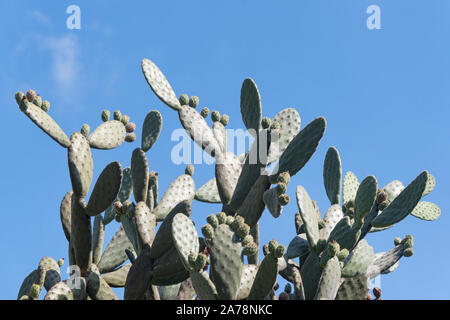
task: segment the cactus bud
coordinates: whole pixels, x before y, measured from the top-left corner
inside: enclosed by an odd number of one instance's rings
[[[190,253],[188,256],[188,261],[189,265],[193,268],[195,267],[195,263],[197,258],[197,255],[194,253]]]
[[[285,293],[290,294],[292,291],[292,287],[290,283],[287,283],[285,286],[284,291]]]
[[[196,258],[194,265],[194,268],[196,271],[200,271],[201,270],[206,266],[208,259],[206,255],[202,253],[199,253]]]
[[[235,219],[231,216],[229,216],[227,215],[225,220],[225,224],[230,225],[234,222]]]
[[[194,172],[194,166],[190,164],[186,166],[185,173],[186,174],[190,176],[193,176]]]
[[[57,263],[58,263],[58,266],[61,267],[64,263],[64,258],[60,258]]]
[[[42,99],[38,94],[33,101],[33,104],[37,105],[35,106],[41,107],[42,105]]]
[[[182,106],[184,105],[188,105],[189,101],[189,96],[186,94],[182,94],[181,96],[180,94],[179,101]]]
[[[249,234],[248,234],[243,238],[242,243],[243,244],[241,245],[246,246],[251,243],[254,242],[253,236]]]
[[[374,295],[377,298],[375,299],[379,299],[381,296],[381,289],[377,287],[374,287],[372,291]]]
[[[20,105],[20,104],[24,97],[24,93],[19,91],[20,92],[16,92],[15,95],[15,99],[17,104]]]
[[[220,120],[220,112],[216,110],[214,110],[211,114],[211,118],[213,122],[221,121]]]
[[[128,122],[125,127],[127,133],[131,133],[135,131],[136,127],[136,124],[132,122]]]
[[[340,250],[338,254],[337,255],[339,261],[342,261],[346,259],[349,254],[349,250],[345,248],[341,250]]]
[[[251,243],[250,243],[246,246],[244,248],[242,252],[242,254],[247,256],[251,256],[255,255],[258,249],[257,245],[253,242]]]
[[[128,133],[130,134],[126,135],[125,140],[126,142],[131,143],[135,141],[136,139],[136,135],[133,133]]]
[[[407,257],[411,257],[414,253],[413,249],[412,248],[408,248],[404,250],[403,255],[403,256]]]
[[[289,294],[285,292],[281,292],[279,296],[279,300],[289,300]]]
[[[243,218],[241,217],[243,216],[236,216],[236,217],[232,223],[230,225],[233,231],[235,231],[235,232],[245,223]]]
[[[105,122],[109,121],[110,117],[110,111],[108,110],[103,110],[101,116],[102,121]]]
[[[271,239],[273,240],[269,241],[268,245],[269,251],[270,253],[274,254],[278,246],[278,242],[274,239]]]
[[[376,200],[377,204],[381,204],[382,203],[388,199],[388,195],[384,189],[378,189],[377,194]]]
[[[124,125],[126,126],[129,122],[130,121],[130,117],[128,115],[124,115],[120,118],[122,119],[120,120],[123,124]]]
[[[44,112],[48,112],[50,108],[50,102],[47,100],[46,100],[42,102],[41,108]]]
[[[207,224],[203,226],[201,230],[203,235],[204,235],[205,239],[212,239],[213,237],[214,232],[213,227],[209,224]]]
[[[26,96],[26,97],[29,102],[33,102],[37,95],[35,91],[31,89],[27,91]]]
[[[113,116],[114,120],[121,121],[122,115],[120,111],[119,110],[115,110],[117,111],[114,111]]]
[[[199,103],[199,99],[198,96],[192,96],[189,100],[189,106],[193,108],[196,108],[197,107]]]
[[[277,182],[279,182],[283,183],[287,185],[290,181],[290,176],[289,172],[285,171],[287,172],[283,172],[279,174],[277,178]]]
[[[248,235],[250,231],[250,227],[247,224],[243,223],[238,229],[236,232],[237,236],[241,237],[239,238],[244,238]]]
[[[287,194],[283,194],[278,196],[278,201],[281,206],[285,206],[289,203],[290,199],[288,195]]]
[[[215,229],[219,225],[219,221],[216,215],[211,214],[211,215],[208,216],[207,219],[206,219],[209,224]]]
[[[216,216],[218,220],[219,225],[220,224],[224,224],[226,220],[227,215],[223,212],[219,212],[219,214],[218,212]]]
[[[278,181],[276,188],[277,195],[279,195],[279,196],[285,193],[286,193],[287,189],[287,185],[285,183],[279,182]]]
[[[271,119],[267,117],[264,117],[261,122],[261,125],[263,129],[268,129],[270,127],[271,123]]]
[[[404,237],[406,238],[402,240],[403,245],[404,243],[405,248],[412,248],[413,246],[413,238]]]
[[[223,114],[220,119],[220,123],[221,122],[223,126],[227,126],[227,125],[229,121],[229,116],[227,114]]]
[[[122,203],[122,207],[121,214],[126,214],[128,210],[128,207],[132,205],[131,201],[127,200]]]
[[[383,201],[384,202],[378,204],[378,209],[379,211],[383,211],[385,209],[389,206],[390,202],[389,200],[387,200]]]
[[[81,129],[80,131],[83,136],[87,137],[89,135],[90,131],[90,126],[88,124],[84,124]]]
[[[270,129],[273,130],[279,130],[281,127],[280,123],[276,121],[273,121],[271,124]]]
[[[120,215],[121,214],[122,214],[123,205],[120,201],[116,201],[115,203],[114,201],[114,209],[116,213]]]
[[[25,112],[28,108],[28,103],[27,105],[28,101],[25,99],[23,99],[19,105],[19,109],[23,112]]]
[[[281,258],[284,254],[286,249],[284,245],[278,245],[275,251],[274,252],[274,256],[277,258]]]
[[[200,113],[203,118],[209,117],[208,116],[210,111],[209,108],[205,107],[201,110],[201,113]]]
[[[396,246],[400,244],[401,244],[402,240],[401,238],[397,237],[394,239],[394,245]]]
[[[35,300],[38,299],[40,294],[41,288],[38,284],[33,284],[30,289],[30,297]]]
[[[330,257],[333,257],[340,252],[340,246],[336,241],[332,241],[328,243],[327,252]]]

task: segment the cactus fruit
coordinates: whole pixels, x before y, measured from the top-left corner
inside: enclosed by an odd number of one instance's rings
[[[94,174],[92,149],[108,150],[136,140],[136,124],[118,110],[113,112],[113,121],[109,110],[102,110],[102,122],[91,134],[87,124],[69,138],[48,113],[50,105],[32,90],[16,93],[14,98],[21,111],[49,136],[68,151],[69,176],[72,190],[66,193],[60,205],[61,224],[68,243],[70,267],[75,266],[82,272],[76,277],[82,285],[75,288],[68,280],[61,280],[61,267],[65,261],[44,257],[36,268],[23,280],[17,299],[38,299],[43,287],[48,291],[44,299],[116,300],[112,287],[125,287],[124,299],[169,299],[181,296],[202,299],[276,299],[283,300],[306,299],[328,300],[337,299],[367,299],[369,293],[368,280],[395,270],[401,258],[413,255],[413,237],[396,238],[392,250],[376,253],[364,238],[370,232],[383,231],[411,215],[422,220],[436,220],[442,212],[434,203],[420,200],[433,190],[436,183],[434,176],[424,171],[406,187],[396,179],[380,189],[374,175],[360,181],[350,170],[343,177],[341,158],[336,146],[328,148],[323,165],[323,183],[330,206],[323,217],[316,203],[303,186],[296,186],[295,234],[287,248],[274,239],[261,247],[265,257],[259,259],[259,221],[266,207],[276,219],[289,204],[287,191],[291,178],[304,167],[316,151],[326,129],[326,118],[318,117],[300,130],[301,118],[294,108],[282,109],[273,119],[262,117],[261,96],[254,80],[248,78],[241,84],[240,109],[244,125],[255,139],[250,149],[238,156],[227,150],[226,127],[230,116],[205,107],[198,113],[199,97],[183,94],[178,98],[162,71],[150,60],[144,59],[141,66],[145,78],[151,89],[162,102],[176,111],[181,124],[192,140],[216,161],[214,176],[197,190],[193,179],[194,165],[187,165],[184,172],[170,184],[163,196],[159,199],[158,174],[150,169],[151,164],[146,155],[158,139],[162,128],[162,116],[158,110],[151,110],[143,120],[141,145],[131,153],[131,166],[124,169],[118,162],[112,162],[101,172],[88,199]],[[207,224],[200,228],[204,237],[200,237],[190,216],[194,200],[222,204],[221,213],[205,215]],[[103,251],[105,228],[114,219],[121,225]],[[276,297],[278,274],[288,282],[283,292]],[[373,294],[377,300],[381,300],[381,290],[374,288]],[[211,127],[205,119],[210,115],[213,122]],[[268,173],[268,166],[275,163],[272,172]],[[257,155],[256,163],[252,162],[252,155]],[[266,151],[267,157],[260,156],[261,151]]]

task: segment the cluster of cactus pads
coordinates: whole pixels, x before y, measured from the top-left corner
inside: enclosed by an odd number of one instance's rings
[[[45,299],[79,299],[84,300],[119,299],[112,288],[124,287],[124,299],[239,300],[278,299],[368,299],[370,279],[394,271],[403,256],[408,257],[413,254],[413,238],[409,235],[394,240],[395,246],[390,251],[376,253],[364,238],[369,233],[388,229],[410,214],[425,221],[439,218],[440,210],[435,204],[420,200],[434,189],[435,178],[425,170],[406,187],[397,179],[380,189],[375,176],[368,176],[360,182],[352,171],[343,177],[340,157],[337,148],[329,148],[324,161],[323,179],[330,206],[323,217],[303,186],[296,186],[297,212],[293,215],[296,234],[287,247],[274,240],[262,246],[264,258],[260,259],[259,220],[266,208],[277,219],[290,200],[286,192],[290,179],[311,159],[325,131],[326,120],[319,116],[300,131],[300,116],[294,108],[283,109],[273,119],[262,117],[261,98],[255,82],[249,78],[243,82],[241,93],[241,110],[243,122],[255,140],[246,154],[238,155],[226,150],[228,116],[217,111],[211,112],[212,128],[205,119],[211,113],[207,107],[197,112],[200,98],[183,94],[178,98],[163,74],[153,62],[143,59],[142,71],[151,89],[161,101],[177,112],[182,126],[193,140],[215,160],[215,177],[197,190],[193,179],[194,167],[188,164],[184,173],[174,180],[160,199],[158,187],[158,174],[150,169],[146,154],[158,139],[162,126],[162,117],[158,111],[150,111],[143,121],[140,147],[133,151],[129,167],[123,169],[120,163],[113,162],[106,166],[97,179],[90,198],[86,200],[93,178],[93,161],[91,149],[110,149],[118,147],[125,141],[134,142],[136,125],[126,116],[115,110],[111,121],[109,111],[103,110],[101,117],[104,122],[91,133],[87,124],[69,137],[48,114],[50,104],[30,89],[26,94],[18,92],[15,97],[21,111],[54,140],[68,151],[68,165],[72,189],[65,194],[60,206],[60,217],[68,245],[68,253],[72,274],[62,281],[60,268],[65,261],[44,257],[23,282],[17,299],[39,299],[42,288],[46,289]],[[216,214],[208,214],[200,237],[190,217],[194,200],[222,204],[222,211]],[[105,228],[113,219],[122,224],[103,251],[103,241]],[[276,295],[278,275],[289,281],[283,293]],[[272,171],[268,172],[269,164],[276,164]],[[374,291],[377,299],[382,292]]]

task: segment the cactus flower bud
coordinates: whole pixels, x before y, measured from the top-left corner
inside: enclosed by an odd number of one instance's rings
[[[195,263],[197,258],[197,254],[193,253],[190,253],[188,256],[188,261],[189,265],[193,268],[195,267]]]
[[[209,117],[208,116],[210,111],[209,108],[205,107],[201,110],[201,113],[200,113],[203,118]]]
[[[154,186],[156,184],[158,175],[155,171],[151,171],[149,175],[149,186]]]
[[[280,123],[277,121],[273,121],[271,124],[270,129],[273,130],[279,130],[281,127]]]
[[[221,122],[223,126],[227,126],[227,125],[229,121],[229,116],[227,114],[223,114],[220,119],[220,123]]]
[[[242,243],[243,244],[241,245],[246,246],[251,243],[254,242],[254,239],[252,235],[248,234],[243,238]]]
[[[285,206],[289,203],[290,199],[288,195],[287,194],[283,194],[278,196],[278,201],[281,206]]]
[[[263,129],[268,129],[270,127],[271,123],[271,119],[267,117],[264,117],[261,122],[261,125]]]
[[[234,219],[234,220],[230,225],[233,231],[235,231],[235,232],[245,223],[243,218],[241,217],[243,216],[236,216]]]
[[[328,243],[327,252],[330,257],[334,257],[336,255],[340,252],[340,245],[336,241],[332,241]]]
[[[116,201],[115,203],[114,201],[114,209],[116,213],[120,215],[121,214],[122,214],[123,205],[120,201]]]
[[[42,102],[41,108],[44,112],[48,112],[50,108],[50,102],[47,100],[46,100]]]
[[[132,122],[128,122],[125,127],[127,133],[131,133],[135,131],[136,127],[136,124]]]
[[[211,113],[211,118],[213,122],[221,121],[220,120],[221,116],[219,111],[215,110]]]
[[[236,232],[237,236],[241,237],[239,238],[244,238],[248,235],[250,231],[250,227],[247,224],[243,223],[238,229]]]
[[[101,116],[102,121],[105,122],[109,121],[110,117],[110,111],[108,110],[103,110]]]
[[[203,226],[201,230],[203,235],[204,235],[205,239],[212,239],[213,237],[214,232],[213,227],[209,224],[207,224]]]
[[[228,214],[225,220],[225,224],[230,225],[234,222],[235,219],[231,216],[228,216]]]
[[[37,105],[35,106],[41,107],[42,105],[42,99],[38,94],[33,101],[33,104]]]
[[[394,240],[394,245],[396,246],[400,244],[401,244],[402,239],[400,237],[396,237]]]
[[[274,252],[274,256],[277,258],[281,258],[284,254],[286,249],[284,245],[278,245]]]
[[[269,251],[270,253],[274,254],[278,246],[278,242],[274,239],[271,239],[273,240],[269,241],[268,245]]]
[[[130,117],[128,115],[124,115],[122,116],[120,121],[126,126],[129,122],[130,121]]]
[[[130,133],[125,137],[125,141],[129,143],[131,143],[135,141],[136,139],[136,135],[134,133]]]
[[[182,106],[184,105],[188,105],[189,101],[189,96],[186,94],[182,94],[181,96],[180,94],[179,101]]]
[[[80,131],[83,136],[87,137],[89,135],[90,131],[90,126],[88,124],[84,124],[81,129]]]
[[[219,221],[216,215],[211,214],[211,215],[208,216],[207,219],[206,219],[209,224],[215,229],[219,225]]]
[[[208,260],[208,259],[206,255],[202,253],[199,253],[196,258],[194,265],[194,269],[197,271],[203,270],[206,265]]]
[[[279,182],[278,181],[276,188],[277,195],[281,195],[285,193],[286,193],[287,189],[287,185],[285,183]]]
[[[337,255],[339,261],[342,261],[346,259],[349,254],[349,250],[345,248],[341,250],[340,250],[338,254]]]
[[[188,176],[193,176],[194,172],[194,166],[191,164],[190,164],[186,166],[185,170],[185,174],[190,175]]]
[[[252,256],[256,253],[258,249],[257,245],[253,242],[251,243],[250,243],[246,246],[244,248],[242,252],[242,254],[246,255],[247,256]]]
[[[115,110],[117,111],[114,111],[113,116],[114,120],[121,121],[122,115],[120,111],[119,110]]]
[[[289,172],[285,171],[287,172],[283,172],[279,174],[277,178],[277,182],[279,182],[283,183],[287,185],[290,181],[290,176]]]
[[[20,92],[16,92],[15,95],[15,99],[17,104],[20,105],[20,104],[24,97],[24,93],[19,91]]]
[[[64,263],[64,258],[60,258],[57,263],[58,263],[58,266],[61,267]]]
[[[38,299],[40,294],[41,288],[38,284],[33,284],[30,289],[30,297],[35,300]]]
[[[35,91],[31,89],[27,91],[26,96],[26,97],[29,102],[33,102],[37,95]]]
[[[216,216],[218,220],[219,225],[220,224],[224,224],[226,220],[227,215],[223,212],[219,212],[219,214],[218,212]]]
[[[408,248],[404,250],[403,255],[403,256],[407,257],[411,257],[414,253],[413,249],[412,248]]]
[[[199,103],[199,99],[198,96],[192,96],[189,100],[189,106],[193,108],[196,108],[197,107]]]

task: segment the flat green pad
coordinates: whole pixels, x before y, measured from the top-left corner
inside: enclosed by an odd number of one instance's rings
[[[188,256],[192,253],[197,254],[199,250],[199,244],[198,235],[194,225],[192,221],[185,215],[181,213],[179,213],[174,216],[172,224],[172,231],[173,241],[174,245],[178,252],[181,260],[187,271],[191,271],[191,267],[188,261]]]
[[[155,208],[153,213],[156,215],[157,221],[162,221],[177,204],[183,201],[192,201],[195,195],[195,185],[194,181],[190,175],[184,174],[175,179],[167,189],[157,207]]]
[[[67,241],[70,241],[71,223],[71,207],[73,191],[68,191],[65,195],[61,203],[60,208],[60,218],[62,225],[63,230],[66,237]]]
[[[108,244],[104,252],[98,265],[99,270],[103,274],[114,270],[128,259],[125,250],[127,249],[134,252],[133,246],[132,245],[124,231],[123,226],[120,227],[115,234],[112,239]]]
[[[29,273],[25,279],[23,281],[20,287],[19,292],[17,298],[17,300],[20,300],[21,297],[30,293],[31,286],[34,284],[34,280],[36,279],[38,272],[37,270],[33,270],[33,271]]]
[[[302,130],[295,137],[289,144],[281,156],[277,168],[278,170],[274,172],[276,174],[288,171],[292,178],[309,160],[317,148],[320,141],[324,134],[326,127],[326,121],[324,117],[319,117],[310,123]]]
[[[109,120],[111,121],[104,122],[96,128],[88,138],[88,141],[91,147],[96,149],[107,150],[115,148],[121,145],[124,141],[126,136],[126,132],[125,127],[122,122],[115,120]]]
[[[147,196],[149,179],[149,167],[147,158],[144,151],[140,148],[136,148],[132,153],[131,164],[131,172],[133,188],[134,197],[136,202],[145,201]]]
[[[345,278],[340,287],[339,288],[336,298],[336,300],[366,300],[369,292],[369,284],[368,279],[366,275],[360,275],[360,276],[349,278]]]
[[[394,248],[386,252],[378,253],[375,256],[373,261],[367,270],[366,274],[370,280],[381,274],[385,273],[396,264],[397,264],[402,257],[404,252],[406,248],[404,243],[394,247]]]
[[[70,245],[73,246],[75,255],[76,262],[83,276],[85,274],[92,263],[92,241],[91,222],[90,217],[86,215],[85,204],[84,200],[72,197],[71,231],[71,238]]]
[[[115,218],[114,203],[116,201],[124,202],[129,199],[132,193],[133,188],[132,186],[131,169],[132,168],[128,167],[123,170],[122,175],[122,179],[119,191],[116,198],[108,207],[105,211],[104,220],[104,224],[106,225],[111,222]]]
[[[224,126],[221,122],[217,121],[215,122],[214,122],[212,127],[213,133],[218,143],[221,148],[221,152],[224,153],[226,152],[227,142],[227,135],[226,130]]]
[[[198,189],[195,195],[194,199],[201,202],[212,203],[221,203],[221,201],[216,181],[216,178],[213,178],[206,183],[201,187]]]
[[[142,135],[141,148],[145,153],[152,147],[158,138],[160,134],[162,127],[162,115],[156,110],[152,110],[154,111],[149,112],[145,118],[142,129]]]
[[[384,187],[385,192],[388,194],[388,200],[392,202],[403,190],[404,188],[404,186],[402,182],[398,180],[395,180],[391,182]]]
[[[249,294],[247,300],[264,300],[269,294],[275,285],[278,273],[278,259],[271,254],[267,254],[264,258],[259,266]]]
[[[100,261],[103,248],[104,238],[104,234],[105,230],[102,216],[101,215],[97,215],[94,219],[93,234],[92,244],[93,260],[93,264],[97,265]]]
[[[217,291],[213,283],[210,279],[208,273],[204,271],[197,272],[195,271],[191,271],[190,274],[191,281],[199,300],[216,300],[218,299],[217,295]]]
[[[150,287],[151,283],[151,275],[152,261],[149,255],[150,253],[150,247],[145,246],[142,251],[138,256],[135,261],[131,266],[127,276],[125,285],[124,294],[124,300],[143,300],[147,291]]]
[[[242,170],[242,167],[236,155],[230,152],[226,153],[216,157],[215,173],[218,192],[222,203],[225,204],[229,204],[234,192],[240,175]]]
[[[40,260],[38,268],[42,270],[44,272],[45,276],[44,282],[44,286],[47,291],[51,288],[57,283],[61,281],[61,274],[59,266],[55,260],[53,258],[49,257],[44,257]]]
[[[62,282],[59,282],[53,286],[47,293],[44,298],[44,300],[74,300],[73,294],[71,289],[70,288],[66,283]]]
[[[70,140],[71,144],[68,150],[68,160],[72,189],[75,195],[83,199],[88,193],[92,180],[93,174],[93,160],[89,144],[85,137],[79,132],[72,133]]]
[[[165,254],[165,255],[159,258],[154,261],[154,267],[152,275],[152,284],[161,286],[172,285],[181,282],[185,280],[189,277],[189,273],[186,269],[176,248],[173,245]]]
[[[325,223],[324,228],[323,227],[320,231],[321,233],[321,237],[327,240],[330,234],[336,225],[344,216],[342,209],[339,204],[335,204],[330,207],[325,214],[324,219],[323,219]]]
[[[257,87],[255,82],[250,78],[244,80],[241,88],[240,105],[241,113],[244,124],[250,133],[254,136],[258,133],[261,125],[262,115],[261,98]]]
[[[387,208],[382,211],[372,222],[372,226],[378,228],[386,227],[394,224],[400,221],[408,215],[412,211],[419,201],[424,193],[427,182],[428,176],[428,171],[424,171],[414,180],[393,200]]]
[[[141,65],[143,73],[150,87],[157,97],[163,102],[171,108],[178,111],[181,106],[177,97],[172,88],[170,84],[166,79],[164,75],[156,65],[151,61],[147,59],[143,59]]]
[[[429,173],[428,172],[428,176],[426,186],[424,192],[422,196],[423,197],[427,195],[434,190],[436,183],[434,176]]]
[[[436,205],[433,203],[424,201],[420,201],[416,206],[411,212],[411,215],[423,220],[432,221],[438,219],[441,213],[441,209]]]
[[[343,204],[345,204],[349,201],[352,200],[354,201],[356,197],[357,191],[359,187],[359,183],[358,179],[354,173],[350,171],[349,171],[345,174],[344,178],[343,187]]]
[[[54,120],[54,119],[45,112],[39,107],[25,100],[21,102],[26,104],[26,109],[24,112],[36,125],[54,140],[63,147],[69,148],[71,143],[68,137],[60,127]]]
[[[332,205],[340,203],[341,185],[342,175],[342,168],[340,156],[338,150],[334,147],[330,147],[327,152],[324,163],[323,174],[324,184],[327,196],[330,201]]]
[[[344,267],[342,270],[342,277],[354,277],[363,274],[365,274],[368,268],[372,263],[374,259],[375,254],[373,248],[368,244],[366,240],[362,239],[352,251],[345,261],[344,263]]]
[[[210,251],[211,271],[210,277],[216,285],[219,300],[233,300],[236,298],[240,283],[243,266],[241,258],[241,243],[235,234],[231,229],[229,225],[224,224],[220,224],[215,230],[211,246],[209,246]]]
[[[177,296],[180,289],[181,283],[176,284],[168,286],[160,286],[158,287],[158,291],[160,296],[160,300],[177,300]]]
[[[277,121],[280,125],[280,129],[278,129],[278,135],[277,140],[274,135],[272,138],[271,145],[269,149],[269,163],[272,163],[278,159],[286,149],[289,144],[299,132],[301,127],[301,119],[296,109],[288,108],[281,111],[272,119],[272,123]]]
[[[136,226],[141,242],[150,246],[152,245],[155,234],[156,222],[156,217],[150,211],[148,207],[145,202],[142,201],[137,203],[135,210],[135,220]]]
[[[86,290],[89,296],[93,300],[119,300],[119,299],[112,289],[104,279],[98,274],[94,272],[90,272],[87,278],[87,283]]]
[[[296,236],[291,240],[291,241],[288,246],[286,255],[288,259],[292,259],[303,256],[309,253],[310,252],[309,243],[306,238],[306,234],[301,234]]]
[[[322,268],[320,266],[320,259],[315,252],[311,252],[302,264],[300,270],[301,278],[303,282],[305,297],[306,300],[312,300],[316,294],[318,286],[322,272]]]
[[[220,154],[222,149],[215,137],[213,132],[203,117],[193,108],[187,105],[181,107],[179,111],[179,118],[182,125],[193,141],[199,146],[207,152],[210,156],[215,157],[216,153]]]
[[[359,221],[362,223],[364,218],[370,211],[376,199],[378,187],[377,181],[374,176],[367,176],[361,183],[358,188],[355,199],[355,209],[354,213],[355,221]]]
[[[90,216],[95,216],[106,210],[108,207],[116,198],[120,188],[122,179],[122,168],[119,162],[112,162],[106,166],[98,178],[90,197],[88,204],[86,208],[86,213]]]
[[[278,200],[278,195],[276,189],[277,188],[271,188],[273,189],[266,190],[263,195],[263,200],[267,208],[271,214],[274,218],[278,218],[281,215],[283,207],[280,204]]]
[[[335,241],[339,243],[341,249],[346,249],[351,250],[356,243],[359,239],[361,234],[361,229],[353,225],[350,217],[346,216],[337,223],[335,227],[331,232],[328,239],[328,242]]]
[[[245,219],[245,223],[249,225],[250,228],[253,228],[258,222],[263,213],[265,208],[265,204],[263,200],[263,196],[265,191],[269,189],[271,185],[269,179],[267,175],[261,175],[255,183],[251,188],[249,193],[240,207],[237,214],[241,216]]]
[[[102,275],[103,279],[107,282],[110,287],[115,288],[120,288],[125,286],[127,276],[129,271],[131,267],[131,263],[128,263],[118,269],[108,273]]]
[[[317,292],[314,298],[316,300],[326,299],[327,300],[334,300],[337,294],[340,285],[341,275],[341,270],[339,261],[336,256],[328,260],[322,272],[319,282]]]
[[[319,239],[319,233],[317,215],[312,201],[304,187],[298,186],[296,190],[296,195],[298,208],[305,227],[306,234],[311,248],[311,250],[315,250],[317,243]]]
[[[248,265],[244,265],[240,282],[240,284],[236,300],[240,300],[245,299],[247,298],[253,285],[256,275],[258,271],[258,266],[254,264],[250,264]]]

